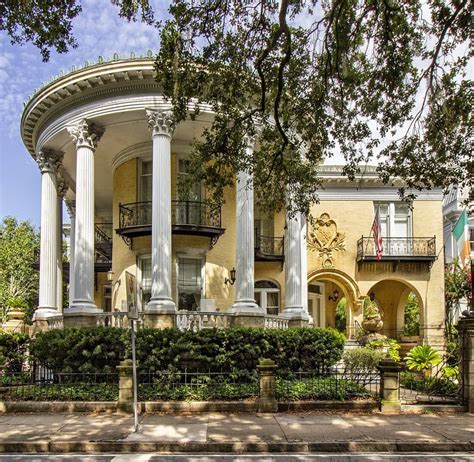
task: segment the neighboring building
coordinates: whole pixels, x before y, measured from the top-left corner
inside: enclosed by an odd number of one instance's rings
[[[463,188],[451,187],[443,200],[443,232],[444,240],[445,262],[446,264],[452,263],[454,259],[458,257],[456,244],[454,240],[453,231],[462,213],[466,208],[472,210],[474,206],[471,202],[468,207],[465,203],[468,196],[468,192],[467,188]],[[474,216],[470,216],[468,219],[470,247],[472,257],[474,250]]]
[[[58,262],[58,195],[65,198],[71,212],[71,300],[63,315],[67,324],[91,324],[102,311],[127,310],[127,294],[136,290],[138,309],[145,312],[145,322],[154,326],[173,325],[177,310],[181,310],[180,323],[188,311],[231,313],[239,325],[278,325],[278,319],[288,319],[291,325],[306,325],[310,313],[316,326],[346,325],[347,335],[354,336],[362,320],[363,302],[371,292],[384,313],[384,333],[398,339],[442,346],[444,322],[442,196],[440,189],[420,194],[412,209],[398,200],[399,181],[392,186],[383,185],[372,167],[353,182],[343,177],[340,167],[321,167],[325,185],[320,194],[321,202],[312,207],[313,222],[306,224],[304,217],[285,218],[284,212],[272,218],[254,208],[250,176],[244,172],[238,175],[237,187],[226,189],[224,207],[216,209],[207,204],[205,185],[196,185],[188,202],[180,199],[176,186],[179,177],[189,174],[187,158],[194,137],[198,137],[213,116],[204,105],[196,121],[187,120],[174,128],[168,107],[153,78],[153,61],[151,53],[145,58],[120,59],[89,65],[54,80],[36,92],[27,103],[22,118],[22,137],[31,155],[36,158],[42,172],[42,216],[41,227],[40,298],[35,320],[40,323],[57,314],[56,286],[61,266]],[[403,336],[407,298],[417,298],[420,308],[420,330],[407,339]],[[371,230],[376,208],[380,211],[384,250],[381,261],[377,261]],[[336,316],[336,307],[344,297],[346,310]]]

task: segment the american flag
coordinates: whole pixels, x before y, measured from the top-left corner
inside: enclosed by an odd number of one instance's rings
[[[377,207],[376,214],[372,226],[372,230],[374,238],[375,247],[376,253],[376,261],[380,261],[382,257],[383,249],[383,243],[381,225],[379,210],[379,207]]]

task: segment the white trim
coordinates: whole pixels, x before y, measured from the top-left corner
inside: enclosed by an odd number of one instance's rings
[[[318,196],[321,201],[361,201],[400,202],[400,197],[397,191],[396,187],[376,187],[372,188],[364,187],[360,188],[352,187],[332,187],[326,186],[324,190],[318,191]],[[442,201],[443,196],[441,188],[434,188],[429,191],[415,191],[407,190],[406,194],[414,193],[416,196],[416,201]]]

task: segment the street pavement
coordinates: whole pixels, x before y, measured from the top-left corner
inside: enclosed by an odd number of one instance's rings
[[[0,454],[22,453],[24,458],[11,460],[34,460],[26,458],[26,453],[108,453],[108,457],[92,460],[115,460],[111,454],[124,452],[133,453],[147,453],[148,459],[122,459],[127,460],[154,460],[151,453],[223,453],[207,460],[226,460],[224,453],[294,453],[282,459],[278,456],[231,460],[252,460],[313,460],[324,454],[333,453],[331,460],[346,461],[336,453],[399,453],[402,458],[389,460],[423,460],[406,458],[408,453],[432,453],[430,460],[474,460],[458,458],[474,452],[474,414],[432,414],[387,416],[379,414],[362,414],[307,412],[308,413],[242,414],[208,413],[188,415],[141,415],[139,422],[139,431],[135,434],[133,417],[109,414],[10,414],[0,415]],[[171,455],[161,455],[160,461],[183,460]],[[446,459],[452,453],[458,453],[455,459]],[[304,459],[294,459],[298,454],[305,454]],[[433,459],[436,454],[444,459]],[[358,460],[383,460],[362,458]],[[52,460],[77,460],[67,459],[47,459]]]

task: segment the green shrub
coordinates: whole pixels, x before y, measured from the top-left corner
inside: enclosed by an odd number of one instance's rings
[[[277,400],[282,401],[315,400],[345,400],[359,398],[367,398],[371,396],[364,386],[350,380],[343,380],[330,377],[323,378],[311,378],[299,380],[287,380],[277,379]]]
[[[28,357],[27,355],[30,338],[25,334],[8,332],[6,331],[0,331],[0,364],[2,364],[6,373],[12,373],[21,372],[24,367],[28,362]]]
[[[214,371],[231,372],[238,378],[252,377],[259,359],[263,357],[274,359],[280,372],[304,370],[311,371],[333,365],[341,358],[344,346],[345,336],[334,329],[291,329],[285,330],[242,328],[231,329],[206,329],[196,332],[188,331],[182,332],[176,329],[144,329],[137,332],[137,356],[140,370],[171,370],[187,368]],[[121,360],[130,357],[130,330],[105,327],[93,327],[91,328],[71,328],[46,332],[38,335],[32,345],[31,354],[35,360],[58,372],[112,372]]]
[[[379,350],[372,349],[365,347],[357,348],[346,350],[342,356],[342,360],[346,371],[351,373],[355,373],[369,371],[376,371],[376,368],[379,363],[384,357],[384,353]]]
[[[118,384],[82,384],[60,385],[53,384],[24,386],[12,389],[2,393],[1,399],[7,401],[87,401],[114,401],[118,400]]]
[[[408,389],[417,391],[428,395],[443,396],[455,396],[458,392],[461,384],[451,378],[441,377],[426,377],[420,380],[414,373],[406,371],[400,374],[400,379],[401,385]]]
[[[367,344],[365,347],[374,350],[387,350],[386,356],[395,361],[400,361],[400,355],[399,353],[400,345],[395,339],[387,338],[383,338],[385,339],[375,340]]]

